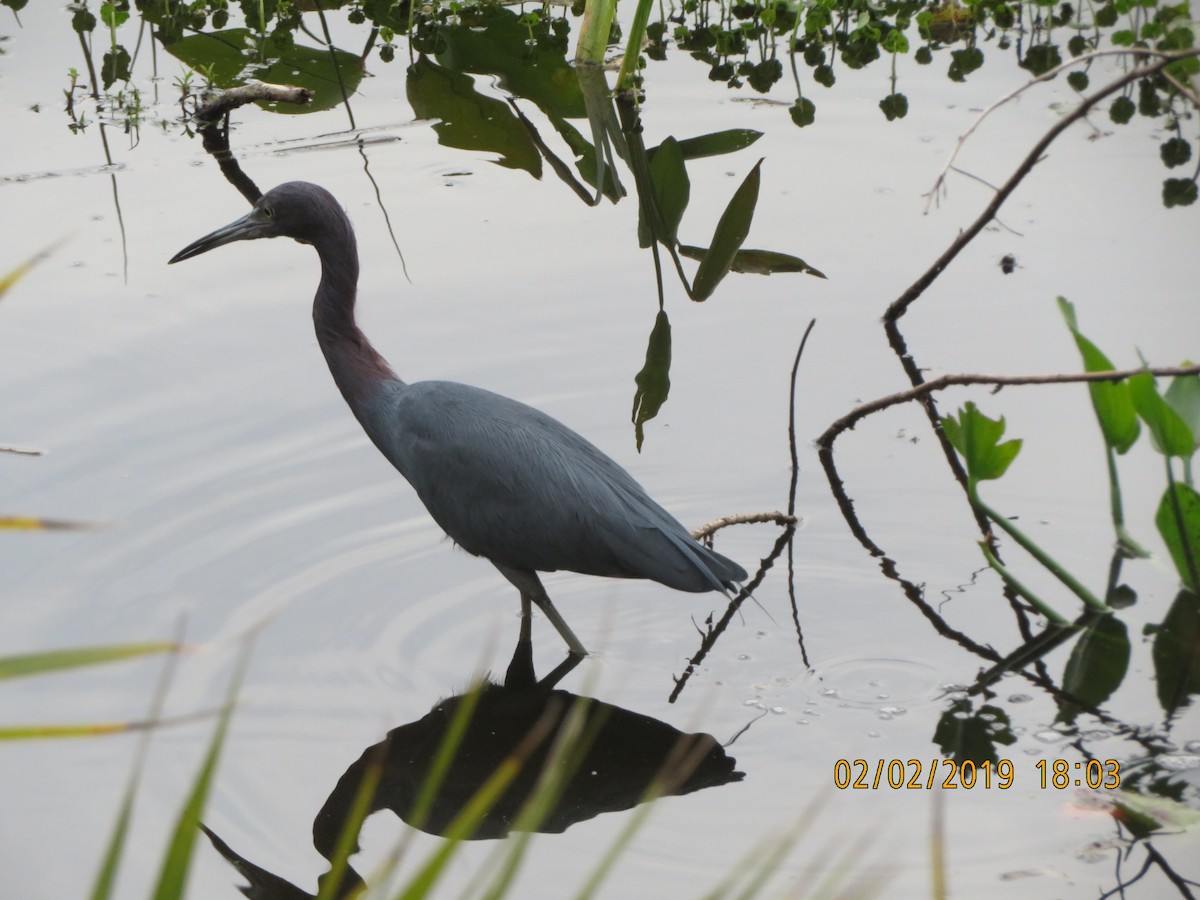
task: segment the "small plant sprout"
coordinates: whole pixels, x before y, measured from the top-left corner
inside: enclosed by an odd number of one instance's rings
[[[992,508],[979,496],[978,487],[980,481],[994,480],[1003,476],[1021,449],[1022,441],[1017,439],[1000,442],[1005,430],[1005,419],[994,420],[981,413],[973,402],[967,402],[956,416],[947,416],[941,421],[948,440],[963,459],[967,473],[967,491],[971,504],[999,527],[1082,600],[1089,608],[1102,613],[1110,612],[1109,607],[1098,598],[1003,515]],[[990,566],[1021,596],[1053,623],[1065,624],[1066,620],[1017,580],[995,556],[987,541],[981,541],[981,547]]]

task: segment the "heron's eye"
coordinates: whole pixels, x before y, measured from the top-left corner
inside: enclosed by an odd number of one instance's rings
[[[274,210],[269,206],[263,206],[262,211],[266,218],[273,218],[274,214]]]

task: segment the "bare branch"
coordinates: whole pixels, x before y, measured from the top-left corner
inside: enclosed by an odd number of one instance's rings
[[[913,388],[885,396],[856,407],[849,413],[835,421],[814,443],[819,449],[828,450],[841,433],[852,428],[865,417],[887,408],[922,398],[932,393],[951,386],[988,385],[996,387],[1118,381],[1146,372],[1157,377],[1188,375],[1200,375],[1200,364],[1180,367],[1161,367],[1079,373],[1061,373],[1045,375],[1012,376],[977,374],[951,374],[925,382]]]
[[[795,525],[800,521],[796,516],[778,511],[747,514],[737,514],[722,517],[692,531],[692,537],[698,540],[712,536],[717,531],[725,527],[733,525],[770,523],[782,526]]]
[[[947,175],[954,167],[955,160],[968,139],[994,111],[1016,98],[1033,86],[1051,80],[1065,70],[1097,58],[1112,56],[1138,55],[1146,57],[1158,57],[1173,61],[1179,56],[1147,48],[1136,48],[1132,47],[1113,50],[1100,50],[1078,56],[1032,79],[995,101],[983,110],[966,130],[958,138],[949,158],[937,177],[933,186],[927,194],[926,214],[938,198],[944,194]],[[1181,91],[1200,106],[1195,94],[1177,85]]]
[[[288,85],[274,85],[252,80],[247,84],[222,91],[199,107],[193,117],[201,127],[215,122],[234,109],[251,102],[264,101],[304,105],[312,99],[313,93],[310,89]]]
[[[1171,54],[1149,51],[1158,58],[1154,62],[1126,73],[1087,97],[1069,114],[1065,116],[1043,135],[1009,179],[998,191],[980,216],[968,226],[928,270],[894,302],[889,307],[884,317],[884,322],[893,322],[903,315],[909,305],[919,297],[961,251],[995,216],[999,209],[1025,177],[1042,158],[1050,144],[1064,131],[1081,118],[1085,117],[1092,107],[1130,83],[1158,74],[1170,64],[1184,58],[1200,56],[1200,49]],[[959,142],[960,148],[963,141],[977,126],[973,126]],[[985,111],[984,115],[1004,101],[1000,100]],[[1019,90],[1008,97],[1015,96]]]

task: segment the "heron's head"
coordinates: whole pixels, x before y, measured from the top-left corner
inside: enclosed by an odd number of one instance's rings
[[[289,182],[271,189],[257,201],[251,211],[241,218],[193,242],[170,259],[171,264],[235,241],[275,237],[290,237],[304,243],[318,243],[324,236],[349,229],[349,222],[335,198],[323,188],[307,182]]]

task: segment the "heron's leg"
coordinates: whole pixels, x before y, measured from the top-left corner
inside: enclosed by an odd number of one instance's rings
[[[527,627],[529,606],[530,602],[537,605],[567,644],[571,654],[581,657],[587,656],[588,652],[566,623],[552,603],[535,572],[496,565],[496,568],[521,592],[523,629]]]

